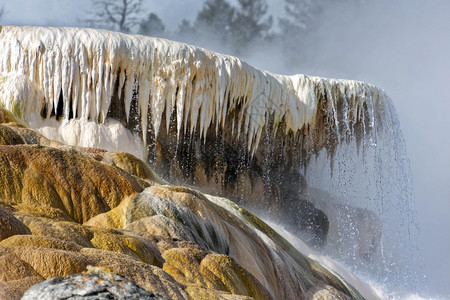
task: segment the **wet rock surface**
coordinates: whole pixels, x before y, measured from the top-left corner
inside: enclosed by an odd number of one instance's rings
[[[145,290],[133,282],[128,280],[121,276],[110,272],[105,269],[91,267],[88,272],[81,274],[75,274],[65,277],[56,277],[40,283],[33,286],[26,292],[22,298],[23,300],[46,299],[50,300],[55,299],[65,299],[69,300],[84,299],[109,300],[114,299],[118,300],[137,299],[147,300],[156,299],[170,299]]]
[[[133,299],[280,299],[294,299],[317,287],[329,285],[344,295],[358,296],[358,294],[325,269],[303,256],[259,219],[227,199],[205,195],[192,189],[169,185],[158,177],[146,163],[129,154],[90,148],[71,147],[47,140],[39,134],[16,123],[4,123],[0,135],[4,134],[0,148],[0,299],[20,299],[26,292],[25,299]],[[95,266],[97,271],[106,268],[111,271],[82,274],[89,266]]]

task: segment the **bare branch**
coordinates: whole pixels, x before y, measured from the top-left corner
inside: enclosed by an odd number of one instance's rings
[[[142,0],[117,0],[113,1],[109,0],[94,0],[95,9],[87,20],[90,26],[101,28],[113,29],[128,33],[134,26],[138,24],[138,20],[140,20],[140,15],[142,12]]]

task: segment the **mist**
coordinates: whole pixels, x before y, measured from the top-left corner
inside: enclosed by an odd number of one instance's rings
[[[371,1],[359,6],[337,6],[327,11],[323,22],[315,35],[306,43],[310,53],[314,53],[301,71],[281,68],[272,71],[288,73],[296,72],[329,77],[354,79],[372,83],[385,90],[392,99],[399,115],[402,129],[406,139],[408,155],[411,162],[420,230],[419,245],[424,261],[423,277],[424,289],[436,296],[450,296],[450,262],[447,257],[450,252],[450,189],[449,185],[450,173],[450,157],[447,152],[450,145],[450,121],[447,115],[450,110],[450,97],[446,89],[450,64],[450,20],[448,16],[450,5],[449,1]],[[250,62],[264,68],[263,61],[254,61],[250,58]]]
[[[374,1],[350,1],[342,0],[326,7],[317,25],[304,39],[296,41],[301,47],[307,58],[300,61],[286,61],[285,50],[282,43],[257,45],[239,56],[256,67],[276,73],[287,74],[300,73],[334,78],[358,80],[371,83],[385,90],[392,99],[400,119],[402,131],[405,137],[413,178],[419,229],[420,231],[418,245],[423,257],[423,265],[419,277],[423,284],[420,288],[425,296],[450,297],[450,261],[447,256],[450,251],[450,219],[447,215],[450,211],[450,158],[448,151],[450,144],[450,119],[447,115],[450,111],[450,96],[446,89],[450,67],[450,2],[444,0],[426,1],[422,0]],[[222,53],[233,54],[227,46],[215,43],[210,40],[196,40],[199,45]],[[279,2],[268,0],[270,12],[277,16],[282,16]],[[274,27],[277,31],[276,21]]]
[[[418,244],[423,256],[423,286],[424,296],[450,297],[450,218],[450,157],[448,153],[450,145],[450,117],[450,95],[447,91],[450,63],[450,2],[445,0],[372,0],[360,1],[341,1],[328,7],[323,13],[317,27],[303,40],[298,41],[309,55],[301,62],[294,61],[286,63],[281,46],[264,44],[247,51],[243,58],[252,65],[273,72],[287,74],[301,73],[327,77],[353,79],[372,83],[385,90],[392,99],[397,110],[405,138],[413,176],[420,234]],[[17,1],[0,1],[0,5],[4,5],[6,13],[1,20],[2,24],[60,26],[83,26],[79,21],[91,2],[86,0],[74,2],[69,0],[61,1],[50,0],[44,1],[21,0]],[[201,5],[201,1],[190,1],[174,0],[165,2],[147,1],[147,8],[157,13],[170,30],[174,30],[183,18],[193,21]],[[269,11],[276,17],[283,14],[281,1],[270,0]],[[228,46],[221,44],[206,44],[199,45],[218,51],[229,53]],[[275,17],[275,31],[277,25]]]

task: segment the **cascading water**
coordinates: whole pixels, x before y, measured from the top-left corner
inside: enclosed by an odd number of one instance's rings
[[[302,170],[309,187],[309,199],[320,209],[324,210],[332,220],[330,224],[330,233],[327,246],[321,252],[344,263],[353,271],[377,282],[397,296],[416,291],[421,266],[419,250],[416,245],[418,230],[416,221],[412,181],[406,150],[397,115],[389,98],[385,97],[381,103],[377,104],[377,110],[373,111],[373,118],[370,122],[372,130],[365,132],[364,137],[359,145],[355,140],[345,143],[340,143],[332,157],[323,150]]]
[[[69,144],[126,151],[150,161],[155,169],[170,181],[194,185],[209,193],[225,195],[262,214],[269,212],[271,218],[297,228],[311,245],[379,281],[392,282],[392,289],[409,289],[418,255],[414,246],[416,231],[409,167],[397,118],[389,99],[384,92],[371,85],[355,81],[327,79],[302,75],[282,76],[258,70],[237,59],[190,46],[165,40],[86,29],[2,27],[0,34],[0,102],[26,124],[53,138]]]

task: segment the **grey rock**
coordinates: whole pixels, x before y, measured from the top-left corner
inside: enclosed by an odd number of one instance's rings
[[[75,274],[64,277],[56,277],[32,286],[23,296],[21,300],[33,300],[44,299],[48,300],[59,299],[71,300],[84,299],[94,300],[109,299],[107,300],[115,299],[119,300],[132,299],[167,299],[150,291],[145,290],[133,282],[128,280],[120,275],[114,274],[102,268],[88,266],[88,272],[81,274]]]

